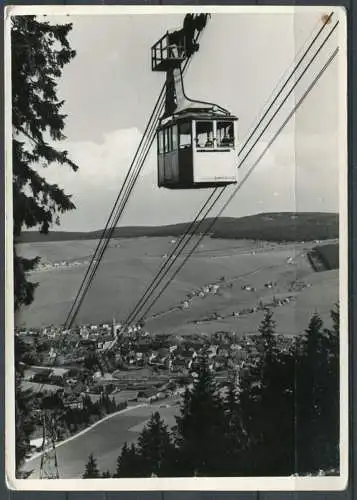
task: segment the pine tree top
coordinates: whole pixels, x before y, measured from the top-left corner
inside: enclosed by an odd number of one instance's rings
[[[85,471],[83,475],[83,479],[92,478],[99,478],[100,476],[100,472],[98,468],[96,459],[95,459],[93,454],[91,453],[89,456],[88,461],[86,465]]]

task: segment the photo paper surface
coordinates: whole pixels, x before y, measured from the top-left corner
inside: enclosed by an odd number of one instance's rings
[[[346,12],[340,7],[141,7],[19,6],[5,9],[6,203],[6,477],[9,488],[19,490],[143,491],[147,490],[276,491],[343,490],[348,480],[347,118]]]

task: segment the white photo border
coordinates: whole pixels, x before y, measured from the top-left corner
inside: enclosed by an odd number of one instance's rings
[[[348,159],[347,136],[347,31],[346,8],[334,6],[203,6],[190,5],[180,6],[139,6],[119,5],[115,6],[43,5],[31,6],[27,5],[5,6],[5,207],[5,291],[6,301],[5,320],[6,336],[5,353],[6,364],[5,383],[6,396],[5,414],[5,476],[8,488],[12,490],[74,491],[252,491],[341,491],[347,487],[348,479],[349,436],[348,421],[349,396],[348,303]],[[327,12],[333,10],[338,15],[340,23],[338,32],[340,49],[338,58],[339,70],[339,164],[340,168],[339,191],[339,248],[340,264],[339,283],[340,305],[340,475],[336,477],[299,477],[199,478],[91,479],[65,479],[51,480],[19,479],[15,478],[15,404],[14,383],[15,379],[13,337],[14,327],[13,292],[13,232],[12,183],[11,58],[11,47],[10,28],[11,16],[20,15],[41,15],[62,16],[69,14],[73,16],[90,15],[97,16],[106,15],[139,15],[150,14],[161,15],[209,12],[227,14],[258,13],[262,14],[299,13],[312,11]]]

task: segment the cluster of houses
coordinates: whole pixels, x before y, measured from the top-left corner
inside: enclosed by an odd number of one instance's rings
[[[191,303],[194,298],[204,298],[208,295],[216,295],[218,294],[220,289],[220,285],[216,283],[212,283],[214,284],[209,284],[204,286],[197,290],[195,290],[188,294],[187,295],[184,301],[180,304],[180,308],[183,309],[187,309],[190,307]]]
[[[216,312],[212,312],[206,317],[198,320],[194,320],[194,324],[200,324],[212,321],[223,320],[228,317],[231,316],[235,318],[239,318],[261,311],[268,309],[276,308],[281,306],[286,305],[296,300],[296,295],[274,295],[271,300],[265,301],[261,300],[255,305],[247,307],[242,308],[227,315],[222,315]],[[249,286],[246,286],[246,290],[250,291],[254,291],[254,287],[252,290]],[[269,283],[266,285],[269,289],[273,286]]]
[[[310,288],[311,286],[311,284],[303,281],[297,280],[290,282],[289,286],[289,290],[290,292],[292,291],[299,292],[306,288]]]
[[[74,261],[68,262],[64,260],[65,261],[55,262],[40,262],[36,267],[34,271],[35,272],[49,271],[54,269],[58,269],[71,268],[78,267],[84,265],[88,265],[88,261]]]
[[[126,336],[119,342],[113,355],[114,361],[113,370],[109,371],[97,369],[89,376],[84,373],[83,365],[73,363],[60,366],[31,366],[25,370],[24,379],[25,388],[35,388],[40,385],[43,392],[56,392],[60,390],[65,393],[72,394],[90,393],[99,394],[106,390],[123,398],[123,391],[133,391],[141,394],[141,398],[147,399],[152,397],[163,398],[173,395],[178,388],[176,384],[168,389],[162,390],[163,386],[170,381],[181,380],[189,381],[194,375],[198,360],[203,353],[207,356],[211,370],[224,376],[227,370],[238,370],[249,358],[256,345],[248,337],[240,338],[229,332],[217,334],[213,336],[195,334],[184,336],[149,336],[144,332],[135,342],[131,336]],[[85,350],[85,342],[84,338],[83,351]]]

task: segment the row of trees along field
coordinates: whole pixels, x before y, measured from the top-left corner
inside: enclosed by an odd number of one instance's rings
[[[187,390],[174,428],[170,431],[158,414],[154,413],[140,435],[136,444],[125,444],[121,450],[113,477],[190,476],[284,476],[294,474],[338,473],[339,465],[339,309],[337,305],[331,313],[333,328],[327,329],[318,315],[313,315],[306,331],[294,340],[289,348],[283,349],[278,346],[275,334],[275,324],[271,312],[267,311],[255,339],[260,353],[255,364],[240,377],[238,390],[233,380],[225,397],[219,394],[205,358],[200,363],[199,375],[191,391]],[[101,474],[94,454],[90,456],[84,472],[83,478],[110,477],[109,471]]]
[[[58,440],[64,439],[88,427],[108,415],[116,412],[122,410],[127,407],[127,401],[122,401],[117,403],[114,398],[102,393],[96,402],[92,402],[89,395],[82,396],[82,405],[79,407],[64,404],[62,397],[56,394],[57,401],[51,401],[50,406],[54,411],[56,415],[56,435]]]

